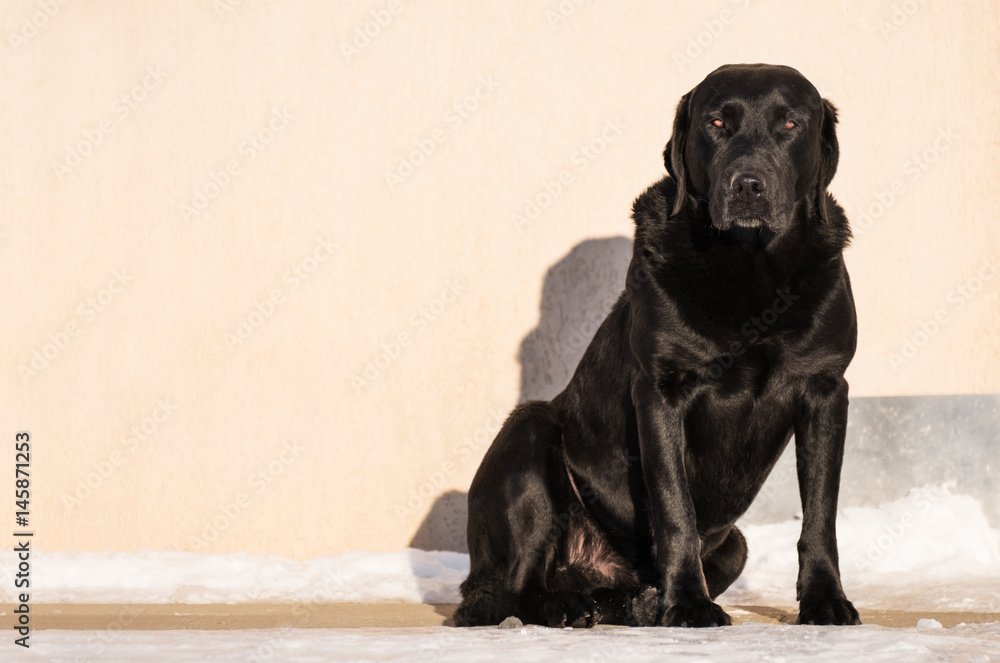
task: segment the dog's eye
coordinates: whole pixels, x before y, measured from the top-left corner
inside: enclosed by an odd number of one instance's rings
[[[790,130],[794,129],[797,125],[798,124],[793,121],[786,121],[782,127],[786,130]]]
[[[712,122],[713,126],[717,127],[718,128],[723,128],[724,126],[724,122],[720,119],[713,119]]]

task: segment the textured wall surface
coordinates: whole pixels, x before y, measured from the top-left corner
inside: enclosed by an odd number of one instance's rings
[[[858,354],[848,376],[854,397],[1000,393],[1000,234],[998,227],[1000,12],[995,3],[870,2],[786,3],[776,1],[459,3],[388,0],[354,3],[235,0],[148,2],[30,0],[0,3],[0,272],[3,282],[0,436],[28,429],[34,438],[32,515],[39,547],[51,550],[151,549],[266,552],[301,558],[361,548],[431,547],[462,526],[456,507],[503,416],[521,399],[552,396],[565,384],[601,314],[619,293],[629,250],[631,201],[664,173],[661,157],[677,99],[718,65],[731,62],[780,62],[800,69],[840,110],[841,167],[831,187],[855,224],[856,239],[847,253],[861,322]],[[12,517],[13,504],[0,501],[0,521]]]

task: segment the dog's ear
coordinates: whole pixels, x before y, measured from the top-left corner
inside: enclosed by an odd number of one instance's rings
[[[830,101],[823,99],[823,115],[820,134],[820,162],[818,172],[817,195],[817,209],[822,222],[828,222],[827,197],[827,189],[835,174],[839,159],[839,146],[836,134],[837,110]]]
[[[669,216],[677,215],[688,201],[686,169],[684,162],[684,154],[686,138],[690,122],[689,107],[691,92],[682,97],[676,109],[671,138],[667,142],[663,156],[666,169],[676,182],[677,190],[673,208]]]

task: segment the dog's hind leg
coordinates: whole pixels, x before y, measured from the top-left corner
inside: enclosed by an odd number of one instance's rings
[[[597,612],[589,594],[577,590],[549,587],[556,570],[558,545],[570,523],[573,513],[560,447],[561,429],[554,410],[548,403],[532,402],[523,404],[514,410],[488,451],[470,487],[469,500],[468,540],[470,551],[470,574],[462,586],[463,601],[453,617],[458,626],[496,624],[512,614],[527,623],[550,625],[593,625]]]
[[[604,588],[595,590],[592,594],[602,615],[601,622],[607,624],[622,624],[632,626],[657,626],[663,608],[662,598],[654,585],[637,582],[634,586],[626,586],[622,588]],[[721,542],[710,548],[701,560],[710,597],[714,599],[721,594],[733,583],[743,570],[747,557],[747,545],[742,533],[734,526],[720,536]]]
[[[505,588],[503,575],[486,569],[478,572],[472,571],[469,576],[461,585],[463,599],[453,617],[456,626],[476,626],[498,624],[507,617],[514,615],[515,602],[513,595]]]
[[[701,560],[710,598],[714,599],[721,594],[736,580],[743,570],[746,563],[748,550],[746,541],[740,530],[733,526],[720,544],[705,555]]]

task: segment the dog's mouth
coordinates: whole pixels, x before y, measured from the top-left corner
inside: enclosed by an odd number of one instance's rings
[[[746,228],[756,228],[769,225],[771,217],[771,205],[767,200],[748,202],[738,198],[730,198],[725,206],[724,217],[728,224]]]
[[[720,230],[727,230],[732,228],[755,229],[765,228],[771,225],[773,217],[773,211],[770,202],[766,199],[757,199],[748,201],[736,196],[726,196],[716,204],[711,205],[710,213],[712,224]]]

